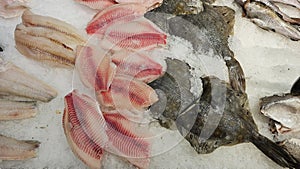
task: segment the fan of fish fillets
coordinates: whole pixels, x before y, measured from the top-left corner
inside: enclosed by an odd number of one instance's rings
[[[15,37],[16,47],[19,52],[27,57],[46,62],[58,66],[73,66],[75,63],[75,57],[76,49],[77,45],[82,45],[86,43],[86,37],[85,33],[78,30],[71,25],[57,19],[45,16],[37,15],[26,9],[22,16],[22,23],[16,26],[15,33]]]
[[[296,10],[300,10],[300,2],[297,0],[254,0],[250,1],[242,0],[235,0],[238,4],[242,6],[244,10],[246,16],[253,22],[260,27],[264,29],[273,31],[288,37],[292,39],[293,40],[300,40],[300,33],[299,28],[300,22],[300,18],[294,18],[290,16],[285,12],[281,10],[277,4],[278,3],[279,3],[295,8]]]
[[[37,101],[48,102],[58,95],[54,89],[43,82],[30,75],[25,72],[20,68],[12,64],[13,63],[6,62],[0,59],[0,120],[14,120],[28,118],[35,116],[37,113]],[[13,138],[7,137],[0,134],[0,160],[23,160],[35,157],[36,155],[36,150],[39,146],[39,142],[35,141],[23,141],[17,140]]]
[[[75,68],[84,86],[95,91],[96,98],[94,99],[75,90],[65,97],[65,108],[63,122],[64,130],[68,141],[74,154],[87,165],[92,168],[100,168],[103,154],[108,153],[112,153],[117,155],[139,168],[148,168],[150,161],[151,140],[150,142],[151,133],[142,122],[142,114],[153,104],[158,101],[158,97],[155,91],[147,84],[164,75],[166,68],[166,64],[164,60],[159,57],[155,58],[151,57],[148,50],[165,45],[167,36],[155,25],[143,16],[147,9],[145,6],[135,3],[125,3],[123,4],[117,4],[99,12],[88,25],[86,29],[88,34],[92,35],[100,40],[100,44],[94,45],[78,46],[77,49]]]

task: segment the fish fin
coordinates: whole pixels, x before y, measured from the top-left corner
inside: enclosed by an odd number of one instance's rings
[[[243,93],[245,93],[246,89],[246,85],[244,73],[242,68],[238,61],[234,58],[232,57],[228,60],[225,59],[226,64],[228,68],[229,76],[230,83],[232,88],[237,91],[239,91]]]
[[[251,142],[267,156],[271,159],[276,163],[283,167],[294,168],[300,169],[300,162],[297,160],[288,152],[282,147],[277,144],[273,142],[267,138],[259,134],[254,134],[251,140]]]
[[[291,94],[294,95],[300,95],[300,76],[293,85],[291,89]]]

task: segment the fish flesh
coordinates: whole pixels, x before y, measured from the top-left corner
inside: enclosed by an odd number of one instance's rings
[[[294,27],[287,23],[282,19],[269,7],[260,2],[249,2],[244,5],[245,12],[248,18],[260,27],[267,30],[271,30],[278,33],[288,37],[292,39],[293,40],[299,40],[300,38],[300,32]]]
[[[221,146],[226,146],[238,144],[240,143],[251,142],[267,156],[282,167],[296,168],[300,168],[300,162],[284,149],[264,136],[260,135],[248,107],[247,95],[235,90],[227,83],[215,77],[210,76],[201,78],[203,85],[203,91],[201,97],[197,99],[180,114],[177,118],[176,124],[180,132],[191,145],[199,153],[210,153]]]
[[[214,56],[218,57],[224,60],[228,69],[228,73],[230,82],[233,87],[241,92],[245,92],[245,78],[244,73],[238,61],[234,57],[234,53],[230,49],[228,45],[228,38],[233,31],[235,11],[227,7],[220,7],[212,6],[208,4],[203,3],[204,11],[198,14],[187,14],[183,15],[180,13],[176,12],[176,4],[179,2],[176,0],[165,0],[161,6],[157,8],[152,11],[145,14],[145,17],[149,19],[159,27],[165,32],[171,35],[177,36],[185,39],[192,43],[195,54],[200,56],[201,54],[208,55],[212,52]]]
[[[147,7],[149,11],[150,10],[151,10],[158,7],[162,4],[163,0],[114,0],[118,3],[121,4],[125,3],[123,4],[128,3],[138,3]]]
[[[75,154],[87,165],[92,168],[100,168],[103,155],[108,152],[119,156],[124,159],[141,168],[147,168],[149,165],[150,143],[144,139],[150,136],[147,131],[145,135],[145,129],[141,130],[140,124],[130,121],[117,112],[102,113],[99,109],[97,102],[88,96],[80,93],[75,90],[65,97],[65,109],[63,117],[63,123],[65,134],[73,152]]]
[[[3,120],[12,120],[23,119],[33,117],[37,114],[37,109],[36,102],[21,102],[4,100],[0,100],[0,121]]]
[[[107,135],[109,138],[111,146],[108,149],[108,151],[124,158],[134,165],[141,169],[148,168],[150,163],[150,156],[151,144],[148,139],[151,138],[151,135],[147,128],[143,127],[137,122],[129,120],[117,112],[112,113],[105,113],[104,116],[108,126]]]
[[[24,160],[36,157],[37,155],[36,151],[39,146],[40,143],[38,141],[28,140],[23,141],[14,139],[15,138],[8,137],[1,135],[0,136],[0,160]]]
[[[85,5],[92,9],[102,10],[106,8],[116,4],[116,2],[112,0],[73,0],[76,2],[80,4]]]
[[[16,47],[19,52],[27,57],[42,61],[58,66],[73,66],[75,63],[75,59],[76,49],[77,45],[81,45],[85,44],[86,40],[86,35],[75,28],[69,24],[54,18],[46,16],[37,15],[26,9],[22,16],[22,24],[17,25],[15,32],[15,37]]]
[[[76,63],[76,69],[80,77],[80,78],[84,85],[92,89],[95,89],[95,91],[107,91],[109,88],[115,75],[116,70],[116,66],[111,62],[111,59],[109,55],[106,51],[100,49],[94,46],[78,46],[77,48]]]
[[[137,20],[125,23],[111,25],[111,27],[107,29],[104,36],[101,44],[103,44],[104,48],[116,50],[124,49],[139,50],[153,49],[153,48],[161,46],[165,46],[167,42],[167,35],[163,31],[150,21],[147,19],[142,17]]]
[[[57,96],[57,92],[53,88],[41,81],[23,71],[22,69],[16,66],[9,62],[3,61],[0,60],[0,98],[4,99],[8,99],[22,101],[29,101],[27,100],[36,101],[49,102]]]
[[[157,62],[148,56],[146,52],[135,52],[130,50],[124,49],[123,50],[115,52],[111,57],[112,57],[112,62],[114,62],[117,66],[117,74],[121,74],[133,77],[146,83],[152,82],[154,80],[162,76],[166,70],[166,65],[163,61]]]
[[[146,13],[147,9],[146,7],[138,4],[117,4],[103,10],[97,13],[93,18],[88,24],[86,28],[86,32],[89,34],[93,34],[97,33],[99,35],[103,35],[110,26],[117,23],[119,24],[128,22],[136,19],[141,17]]]
[[[28,9],[27,2],[28,1],[18,0],[1,0],[0,3],[0,17],[7,18],[11,18],[19,16],[26,10]]]
[[[123,76],[119,75],[121,76],[115,76],[109,90],[105,92],[97,92],[97,98],[101,106],[102,111],[113,110],[121,110],[125,109],[130,110],[141,110],[148,107],[157,101],[158,101],[158,98],[156,92],[149,86],[145,83],[141,81],[135,79],[129,76]]]
[[[65,96],[65,108],[63,116],[63,126],[66,138],[74,154],[84,163],[88,166],[93,169],[101,169],[101,163],[104,152],[101,146],[92,141],[90,137],[91,135],[85,131],[82,123],[80,118],[85,114],[81,111],[87,112],[91,112],[87,110],[92,110],[95,106],[90,103],[85,101],[86,97],[80,98],[76,92],[73,92]],[[79,107],[74,107],[77,106],[82,106],[85,108]],[[97,130],[101,132],[101,128]]]

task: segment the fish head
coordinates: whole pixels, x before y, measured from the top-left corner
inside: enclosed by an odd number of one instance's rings
[[[284,134],[290,132],[295,132],[299,131],[300,127],[299,123],[300,121],[300,97],[298,96],[293,96],[289,94],[286,94],[281,96],[277,95],[262,98],[260,101],[261,109],[261,113],[266,116],[273,120],[275,124],[274,126],[277,133]]]

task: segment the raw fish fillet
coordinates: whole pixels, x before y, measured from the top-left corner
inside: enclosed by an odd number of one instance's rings
[[[114,75],[115,75],[116,67],[111,61],[110,57],[106,55],[106,52],[95,47],[89,46],[83,47],[85,46],[78,46],[77,50],[76,63],[76,68],[79,73],[79,75],[83,84],[90,88],[94,89],[97,91],[107,91],[109,87],[112,82]]]
[[[140,168],[148,168],[150,161],[150,152],[151,144],[148,139],[151,135],[147,128],[140,126],[140,124],[129,120],[117,112],[115,113],[111,114],[103,113],[108,126],[107,134],[109,138],[111,146],[109,147],[109,151],[128,160],[132,164]]]
[[[38,113],[37,112],[36,102],[20,102],[16,101],[0,100],[0,121],[3,120],[13,120],[29,118],[34,116]]]
[[[50,101],[57,96],[57,92],[51,87],[43,82],[28,74],[18,67],[14,65],[11,63],[3,61],[0,60],[0,98],[8,98],[12,100],[29,101],[27,100],[35,101],[39,101],[48,102]]]
[[[92,9],[94,9],[101,10],[111,6],[117,3],[112,0],[74,0],[74,1],[79,3],[83,5],[85,5]]]
[[[71,25],[57,19],[51,17],[38,15],[34,14],[28,10],[23,13],[22,18],[22,24],[17,25],[15,32],[15,37],[16,47],[19,52],[27,57],[46,62],[52,64],[56,66],[74,66],[75,62],[75,58],[76,50],[77,45],[81,45],[85,44],[86,40],[86,34],[83,32],[81,32]]]
[[[162,4],[163,0],[114,0],[117,2],[121,4],[124,3],[138,3],[147,7],[149,11],[150,10],[151,10],[158,7]]]
[[[36,150],[39,146],[40,143],[38,141],[28,140],[23,141],[14,139],[14,138],[7,137],[0,134],[0,160],[24,160],[36,157],[37,156],[36,151]]]
[[[157,101],[158,101],[158,97],[155,91],[149,86],[143,82],[138,80],[133,79],[132,77],[126,76],[115,76],[115,77],[112,83],[109,91],[105,92],[98,92],[98,101],[100,102],[102,111],[103,110],[111,110],[115,109],[120,110],[124,109],[133,110],[135,109],[140,110],[144,108],[148,107]]]
[[[93,136],[101,137],[102,125],[99,129],[99,135],[94,135],[90,133],[88,129],[90,125],[94,125],[98,126],[102,124],[99,120],[99,125],[96,123],[87,124],[84,122],[91,122],[90,120],[96,120],[100,118],[100,113],[97,119],[91,119],[95,116],[88,117],[85,113],[87,112],[90,113],[94,113],[95,103],[90,101],[87,96],[83,96],[74,91],[73,92],[66,96],[65,97],[65,108],[63,118],[63,126],[66,137],[70,147],[75,155],[83,162],[88,166],[93,169],[97,169],[101,168],[101,162],[103,154],[103,150],[101,146],[102,140],[98,140],[101,144],[98,144],[92,140]],[[90,119],[87,121],[82,119]]]
[[[167,35],[163,31],[150,21],[148,19],[144,18],[140,18],[137,20],[135,20],[127,23],[117,24],[112,25],[105,33],[104,40],[102,43],[104,47],[105,48],[117,50],[126,48],[127,49],[137,50],[142,49],[151,49],[160,46],[164,46],[167,42]]]
[[[4,18],[11,18],[19,16],[28,8],[26,5],[27,1],[19,0],[1,0],[0,3],[0,16]]]
[[[161,63],[161,64],[148,57],[146,53],[140,53],[124,49],[113,54],[112,56],[112,60],[117,66],[117,74],[122,74],[130,76],[147,83],[151,82],[156,79],[163,75],[166,69],[165,65],[167,64],[165,63]]]
[[[92,34],[96,33],[101,35],[105,32],[107,28],[116,23],[126,23],[133,20],[141,17],[145,14],[147,10],[146,7],[138,4],[117,4],[119,5],[114,5],[101,11],[97,13],[94,17],[88,24],[86,30],[88,34]]]

